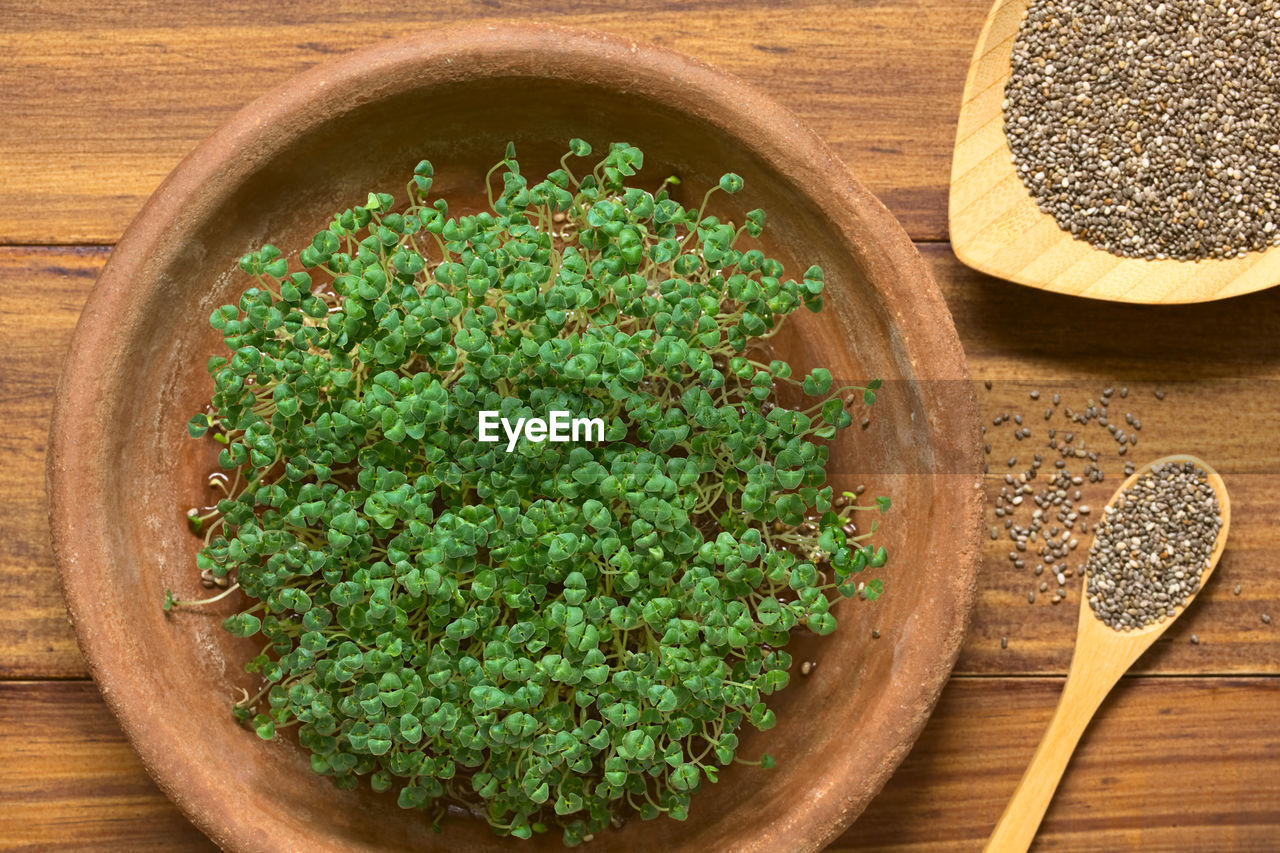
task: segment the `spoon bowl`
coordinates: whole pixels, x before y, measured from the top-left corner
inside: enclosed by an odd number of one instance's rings
[[[1028,850],[1076,745],[1102,701],[1131,665],[1183,614],[1208,581],[1223,554],[1230,524],[1230,502],[1224,481],[1211,466],[1191,455],[1170,455],[1147,464],[1126,479],[1106,504],[1110,509],[1124,493],[1157,466],[1190,462],[1207,473],[1207,482],[1217,495],[1222,523],[1196,590],[1168,617],[1134,630],[1116,630],[1095,616],[1088,597],[1088,562],[1083,582],[1075,650],[1059,705],[1039,746],[984,850],[994,853]]]

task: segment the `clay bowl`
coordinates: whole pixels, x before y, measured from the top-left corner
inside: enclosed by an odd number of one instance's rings
[[[286,739],[264,744],[229,715],[249,645],[225,635],[217,625],[236,605],[166,615],[160,606],[166,586],[185,598],[201,593],[184,511],[209,499],[204,480],[213,468],[207,444],[186,438],[185,423],[211,392],[204,361],[220,348],[206,318],[245,287],[234,261],[263,242],[298,248],[336,211],[362,201],[371,189],[401,194],[414,162],[427,155],[437,166],[436,194],[466,199],[512,138],[528,173],[550,166],[572,136],[640,145],[653,183],[677,173],[687,187],[706,187],[731,168],[747,181],[735,204],[769,211],[768,246],[794,271],[819,262],[828,273],[827,311],[801,316],[777,346],[799,364],[826,364],[838,377],[887,379],[872,427],[836,445],[831,468],[836,486],[866,482],[870,493],[894,497],[883,540],[892,554],[882,600],[839,605],[840,630],[820,643],[797,639],[797,657],[819,665],[779,700],[777,729],[744,738],[744,756],[767,750],[780,760],[774,771],[738,766],[698,794],[689,821],[636,821],[594,840],[596,850],[817,850],[837,836],[877,792],[916,739],[953,665],[971,605],[980,537],[979,431],[972,388],[950,316],[918,254],[897,222],[793,116],[743,83],[679,55],[599,35],[535,26],[461,28],[388,43],[316,68],[248,106],[186,158],[157,191],[118,244],[83,312],[59,387],[48,469],[54,544],[65,593],[84,656],[107,701],[158,784],[213,841],[231,850],[458,850],[559,849],[555,834],[528,843],[499,839],[467,816],[451,817],[437,836],[420,813],[400,811],[392,797],[337,789],[310,771],[303,750]]]

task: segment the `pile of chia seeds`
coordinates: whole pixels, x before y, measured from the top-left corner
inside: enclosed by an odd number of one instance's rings
[[[1142,258],[1229,258],[1264,249],[1280,241],[1280,0],[1033,0],[1016,38],[1004,104],[1005,130],[1018,174],[1041,209],[1073,235],[1117,255]]]
[[[1088,602],[1099,619],[1116,630],[1135,630],[1173,616],[1200,587],[1201,574],[1206,569],[1222,524],[1218,498],[1203,469],[1189,462],[1154,466],[1104,510],[1103,519],[1097,526],[1086,569]]]

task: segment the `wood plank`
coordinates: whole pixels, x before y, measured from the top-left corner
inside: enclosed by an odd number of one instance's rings
[[[1234,501],[1235,515],[1228,551],[1215,577],[1187,615],[1138,664],[1138,671],[1165,674],[1280,673],[1280,612],[1269,626],[1259,620],[1265,610],[1280,611],[1280,579],[1274,568],[1280,553],[1280,447],[1273,441],[1275,417],[1280,413],[1280,339],[1269,325],[1280,310],[1280,290],[1197,307],[1192,323],[1186,309],[1087,303],[996,281],[964,268],[943,244],[921,247],[946,295],[976,378],[993,378],[993,390],[977,389],[986,418],[1005,411],[1025,411],[1038,440],[1043,440],[1042,406],[1027,399],[1028,389],[1039,388],[1044,402],[1055,392],[1079,406],[1108,385],[1132,384],[1131,407],[1144,422],[1140,443],[1130,458],[1137,462],[1176,452],[1195,452],[1223,472]],[[65,617],[47,542],[43,480],[43,454],[54,383],[76,314],[105,256],[105,250],[0,248],[0,279],[5,297],[0,304],[0,332],[10,344],[10,356],[0,367],[0,450],[9,461],[9,476],[0,481],[0,591],[0,678],[73,677],[86,674]],[[1064,674],[1070,659],[1077,599],[1074,584],[1064,605],[1027,604],[1033,576],[1010,568],[1007,543],[987,541],[979,604],[956,672],[990,674]],[[992,429],[993,460],[1032,449]],[[1101,507],[1118,478],[1085,489],[1086,499]],[[992,499],[1000,490],[1003,467],[996,465],[988,486]],[[1163,403],[1151,395],[1157,384],[1168,393]],[[1195,647],[1188,642],[1192,632],[1202,641]]]
[[[165,851],[211,851],[217,848],[192,826],[152,782],[91,682],[9,682],[0,684],[0,849],[15,851],[94,850]]]
[[[1064,851],[1120,850],[1271,850],[1280,824],[1280,738],[1274,725],[1280,701],[1280,679],[1125,678],[1086,735],[1044,823],[1036,849]],[[5,850],[108,849],[194,851],[213,850],[151,783],[90,682],[12,682],[0,684],[0,836]],[[864,816],[832,847],[832,851],[971,851],[986,837],[1022,772],[1056,703],[1062,680],[1053,678],[954,678],[916,747]],[[1205,735],[1230,731],[1205,750]]]
[[[351,0],[336,15],[329,4],[294,3],[272,8],[269,16],[255,3],[172,3],[159,16],[140,0],[3,4],[5,25],[0,32],[0,110],[7,118],[0,126],[0,243],[114,243],[150,192],[192,146],[255,97],[326,58],[401,34],[461,21],[536,20],[599,29],[681,50],[741,76],[788,105],[834,149],[920,240],[945,237],[946,195],[955,122],[970,54],[986,13],[987,0],[904,0],[900,2],[805,2],[781,5],[761,0],[688,4],[667,0],[621,4],[590,0],[549,5],[535,0],[499,3],[477,0],[422,6],[378,0]]]
[[[5,476],[0,478],[0,621],[0,678],[84,676],[85,670],[67,620],[50,549],[44,474],[44,459],[55,386],[62,361],[82,305],[108,253],[105,248],[0,250],[0,339],[5,343],[5,356],[0,363],[0,456],[5,462]]]

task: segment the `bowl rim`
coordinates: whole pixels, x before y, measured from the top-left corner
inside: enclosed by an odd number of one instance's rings
[[[54,556],[69,615],[87,668],[153,780],[193,823],[218,844],[235,849],[256,847],[264,829],[189,794],[197,775],[192,763],[167,760],[173,745],[147,728],[154,709],[126,700],[124,669],[112,666],[113,648],[98,628],[113,618],[83,567],[110,565],[104,527],[86,510],[94,496],[84,492],[85,473],[100,469],[110,442],[98,436],[86,441],[84,428],[98,423],[111,406],[105,378],[129,337],[103,318],[124,316],[144,301],[146,280],[154,290],[157,248],[182,222],[197,221],[259,165],[275,156],[285,144],[328,120],[330,113],[315,104],[339,102],[348,110],[424,84],[507,75],[565,78],[564,68],[574,68],[574,79],[608,85],[620,73],[669,98],[683,111],[729,134],[798,186],[825,212],[872,273],[914,283],[910,288],[879,291],[888,312],[896,321],[912,315],[916,351],[931,353],[928,379],[954,380],[928,383],[935,407],[973,428],[943,434],[939,455],[976,472],[982,463],[976,395],[950,312],[925,263],[905,231],[884,205],[858,182],[825,142],[780,104],[738,78],[681,53],[592,30],[535,23],[459,24],[381,42],[314,66],[248,103],[189,153],[156,189],[116,244],[83,309],[59,377],[51,423],[46,478]],[[900,693],[901,721],[876,724],[891,746],[873,771],[840,788],[842,796],[814,798],[786,817],[786,837],[801,849],[818,850],[834,839],[867,807],[915,743],[954,667],[972,610],[981,551],[982,477],[957,474],[958,512],[949,521],[957,547],[952,565],[933,595],[954,602],[925,645],[912,647],[914,679],[895,679],[886,689]]]

